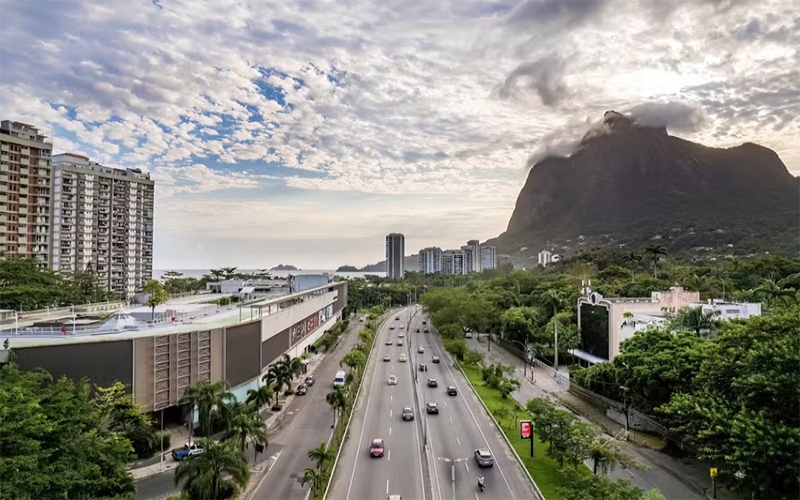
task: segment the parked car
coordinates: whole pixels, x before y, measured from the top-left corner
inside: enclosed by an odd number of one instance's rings
[[[314,385],[315,380],[313,376],[310,375],[305,378],[305,385],[309,387]]]
[[[405,421],[413,421],[414,419],[414,413],[411,407],[407,406],[403,408],[402,413],[402,420]]]
[[[438,403],[432,402],[428,402],[426,405],[426,412],[429,414],[439,414],[439,410]]]
[[[492,454],[490,450],[486,449],[476,449],[474,452],[474,456],[477,463],[479,467],[493,467],[494,462]]]
[[[370,457],[384,457],[384,443],[383,439],[374,439],[371,444],[370,449]]]
[[[447,395],[452,396],[456,396],[457,394],[457,390],[455,386],[448,386],[447,389]]]
[[[300,384],[297,388],[295,393],[297,394],[295,395],[306,395],[307,393],[307,386],[304,384]]]
[[[203,448],[196,444],[191,442],[186,444],[181,448],[177,448],[172,450],[171,454],[174,460],[179,461],[189,457],[199,455],[203,453]]]

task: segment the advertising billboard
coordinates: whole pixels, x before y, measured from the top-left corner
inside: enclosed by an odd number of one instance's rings
[[[520,421],[520,435],[521,439],[531,439],[532,433],[532,425],[531,421]]]

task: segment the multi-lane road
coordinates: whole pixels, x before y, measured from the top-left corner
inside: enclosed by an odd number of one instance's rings
[[[536,496],[526,476],[500,434],[471,390],[466,380],[445,352],[437,335],[423,333],[430,323],[420,309],[413,308],[403,311],[388,320],[378,333],[375,350],[366,371],[364,388],[351,423],[350,438],[344,445],[328,499],[375,499],[399,494],[403,499],[443,500],[458,499],[481,499],[528,500]],[[488,449],[494,454],[495,467],[479,469],[474,458],[475,448]],[[384,458],[370,458],[369,447],[372,439],[384,439],[386,449]],[[404,406],[411,406],[415,414],[415,421],[403,421],[401,416]],[[428,402],[438,402],[440,413],[428,415],[424,410]],[[486,490],[482,493],[478,491],[477,480],[479,474],[485,475]],[[390,375],[398,376],[398,385],[390,386],[387,381]],[[447,396],[448,385],[456,386],[457,396]],[[427,387],[428,378],[437,379],[438,387]],[[403,346],[396,345],[401,331],[405,334]],[[440,357],[441,363],[432,363],[433,354]],[[419,363],[427,364],[427,371],[419,371]],[[400,354],[406,354],[407,362],[399,362]],[[383,361],[386,354],[391,361]]]

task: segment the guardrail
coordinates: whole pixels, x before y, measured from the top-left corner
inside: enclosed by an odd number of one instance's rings
[[[372,346],[365,365],[364,372],[361,377],[350,414],[338,448],[336,456],[329,475],[327,484],[321,500],[326,500],[335,475],[335,473],[344,444],[348,435],[349,429],[360,395],[366,376],[367,369],[375,349],[378,336],[378,331],[385,322],[391,315],[391,310],[385,311],[382,319],[377,324]]]

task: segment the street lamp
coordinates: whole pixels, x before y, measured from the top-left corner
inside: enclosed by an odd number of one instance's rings
[[[528,354],[527,349],[527,343],[524,343],[524,345],[521,341],[510,339],[506,339],[508,340],[521,346],[522,346],[523,350],[523,376],[526,377],[526,369],[528,360],[527,359]],[[532,366],[531,372],[533,372],[533,368]]]
[[[456,496],[456,489],[455,485],[456,479],[455,468],[455,464],[468,460],[468,458],[462,458],[452,459],[445,457],[438,457],[438,459],[447,463],[451,464],[451,474],[452,492],[452,496],[453,500],[455,500]]]

